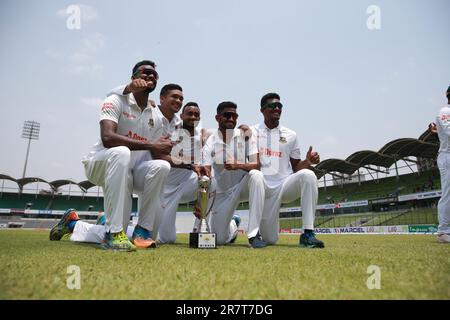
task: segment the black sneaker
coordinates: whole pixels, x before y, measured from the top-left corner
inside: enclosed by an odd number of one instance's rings
[[[324,248],[324,243],[316,238],[314,232],[307,232],[302,234],[301,233],[299,244],[301,247],[314,248]]]
[[[256,236],[251,238],[249,238],[249,242],[252,248],[263,248],[267,246],[266,242],[262,240],[262,238],[259,232],[258,232]]]

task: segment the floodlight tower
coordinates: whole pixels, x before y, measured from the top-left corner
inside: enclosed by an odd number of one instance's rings
[[[28,139],[28,144],[25,162],[22,178],[24,178],[25,177],[27,164],[29,153],[31,140],[38,140],[39,138],[40,127],[40,123],[39,123],[35,121],[25,121],[23,127],[22,138]]]

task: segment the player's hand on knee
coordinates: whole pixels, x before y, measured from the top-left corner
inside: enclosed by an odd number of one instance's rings
[[[168,136],[164,136],[160,138],[157,141],[153,146],[152,150],[152,154],[157,155],[169,155],[172,149],[172,142]]]

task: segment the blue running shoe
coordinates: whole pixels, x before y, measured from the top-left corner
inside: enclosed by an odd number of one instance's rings
[[[59,222],[52,228],[49,235],[49,239],[52,241],[59,241],[64,235],[72,233],[69,227],[69,223],[72,221],[77,221],[80,219],[79,218],[75,210],[76,209],[71,208],[67,210],[66,210]]]
[[[257,248],[263,248],[267,246],[266,242],[263,240],[259,232],[258,232],[256,236],[251,238],[249,238],[249,241],[251,248],[259,249]]]
[[[311,232],[304,232],[300,237],[299,244],[301,247],[314,248],[324,248],[324,243],[316,238],[314,232],[310,231]]]
[[[156,241],[151,238],[152,237],[152,233],[146,229],[138,225],[136,225],[132,237],[132,241],[134,245],[138,248],[146,249],[149,248],[156,248]]]

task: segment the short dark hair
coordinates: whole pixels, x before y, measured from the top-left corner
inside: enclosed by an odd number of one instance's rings
[[[168,91],[176,90],[183,91],[181,86],[177,84],[167,84],[163,86],[160,93],[161,96],[165,96],[170,92]]]
[[[237,109],[237,104],[233,102],[229,101],[225,101],[220,103],[219,104],[217,107],[217,114],[221,114],[224,109],[227,108],[232,108]]]
[[[140,66],[145,65],[149,65],[153,67],[154,68],[156,68],[156,64],[152,61],[148,60],[144,60],[137,63],[136,64],[133,68],[132,72],[132,76],[134,76]]]
[[[265,106],[266,105],[268,100],[275,99],[276,99],[280,100],[280,96],[276,93],[266,93],[261,99],[261,103],[260,101],[261,108]]]
[[[182,111],[181,113],[185,113],[184,112],[187,107],[191,107],[191,106],[199,108],[198,104],[195,102],[189,102],[187,103],[183,106]]]

